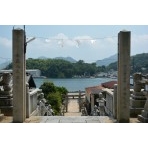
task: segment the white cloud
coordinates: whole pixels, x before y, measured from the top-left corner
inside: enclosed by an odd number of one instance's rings
[[[12,41],[6,38],[2,37],[0,37],[0,63],[3,63],[7,61],[12,59]]]
[[[11,48],[12,46],[12,40],[6,39],[8,38],[0,37],[0,46],[7,48]]]
[[[36,51],[36,53],[34,53],[34,56],[39,57],[36,55],[47,55],[48,57],[63,56],[74,56],[80,58],[78,59],[83,59],[86,61],[91,59],[91,61],[93,61],[107,57],[117,53],[117,41],[118,41],[117,37],[96,38],[94,38],[90,36],[78,36],[71,38],[62,33],[60,33],[55,36],[44,39],[37,38],[36,41],[33,41],[30,49],[30,53],[29,53],[31,56],[31,51]],[[148,45],[148,35],[132,35],[131,38],[131,54],[134,55],[139,53],[148,51],[147,49]]]
[[[45,56],[51,58],[53,58],[59,56],[70,56],[76,59],[76,60],[81,59],[87,62],[87,61],[90,62],[105,58],[114,54],[117,53],[117,41],[118,41],[117,37],[112,37],[100,38],[96,38],[89,36],[76,36],[72,38],[71,38],[66,35],[62,33],[60,33],[55,36],[54,36],[47,38],[37,38],[33,41],[27,44],[27,57],[37,58],[40,56]],[[148,52],[148,34],[140,35],[132,34],[131,37],[131,55],[140,54],[138,53]],[[6,38],[0,37],[0,56],[6,58],[4,57],[8,58],[12,57],[12,41]]]
[[[52,47],[52,48],[57,47],[58,44],[61,47],[66,47],[64,48],[69,47],[67,48],[72,47],[78,47],[82,44],[86,44],[88,45],[95,44],[95,40],[92,37],[88,36],[78,36],[73,38],[69,38],[69,37],[62,33],[60,33],[55,36],[47,38],[40,38],[36,39],[38,40],[38,42],[46,43]]]

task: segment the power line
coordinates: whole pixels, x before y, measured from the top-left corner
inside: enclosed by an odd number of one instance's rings
[[[58,37],[52,37],[46,38],[48,37],[41,37],[37,36],[33,38],[38,38],[43,39],[46,41],[44,42],[51,43],[51,41],[57,41],[60,46],[63,47],[65,46],[65,42],[68,41],[73,42],[77,48],[78,47],[83,43],[81,42],[86,41],[92,43],[90,44],[95,44],[97,40],[100,40],[110,38],[115,38],[118,36],[104,37],[92,37],[94,38],[87,36],[89,37],[85,36],[87,37],[83,36],[80,36],[72,38]]]
[[[110,38],[117,38],[117,36],[103,37],[97,37],[85,38],[80,38],[84,36],[82,36],[73,38],[66,38],[60,37],[58,38],[54,37],[56,38],[51,37],[47,37],[35,36],[35,38],[47,39],[52,40],[75,40],[73,41],[78,40],[89,40],[87,41],[91,40],[89,41],[94,40],[98,40]]]

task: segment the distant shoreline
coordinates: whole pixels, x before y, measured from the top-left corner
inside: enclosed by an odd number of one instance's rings
[[[47,79],[47,77],[43,76],[33,76],[33,78],[43,79]]]

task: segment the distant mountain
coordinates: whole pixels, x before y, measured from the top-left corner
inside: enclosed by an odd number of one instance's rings
[[[114,55],[113,55],[107,58],[101,60],[97,60],[96,63],[97,66],[104,66],[102,65],[108,66],[109,64],[117,61],[117,54],[116,54]]]
[[[6,61],[8,62],[1,63],[0,66],[0,70],[4,69],[5,67],[6,69],[6,65],[7,66],[12,62],[10,61]]]
[[[53,59],[62,59],[66,61],[68,61],[72,63],[76,63],[77,61],[74,59],[70,57],[57,57]]]
[[[40,57],[37,58],[39,59],[46,59],[48,58],[44,56],[40,56]]]

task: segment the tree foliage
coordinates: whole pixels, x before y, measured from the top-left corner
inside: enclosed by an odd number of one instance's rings
[[[62,102],[62,100],[61,96],[59,92],[54,92],[56,93],[49,93],[46,99],[47,99],[48,103],[52,106],[53,112],[54,110],[55,115],[60,115],[60,111]]]
[[[60,113],[60,108],[62,104],[63,98],[63,96],[67,94],[68,90],[64,87],[60,87],[56,86],[51,82],[45,82],[41,85],[40,90],[41,88],[43,92],[45,97],[50,105],[51,105],[54,111],[55,115],[59,115]]]
[[[93,64],[88,63],[84,63],[84,61],[82,60],[77,61],[79,62],[73,63],[69,62],[62,59],[34,59],[30,58],[26,60],[26,68],[29,69],[37,69],[41,70],[41,75],[50,78],[72,78],[74,76],[93,76],[97,71],[96,63],[91,63]],[[11,65],[10,63],[6,69],[11,69],[12,67],[12,62]]]
[[[41,88],[44,94],[45,98],[47,97],[49,93],[55,93],[57,90],[55,86],[52,82],[45,82],[40,86],[40,90]]]

